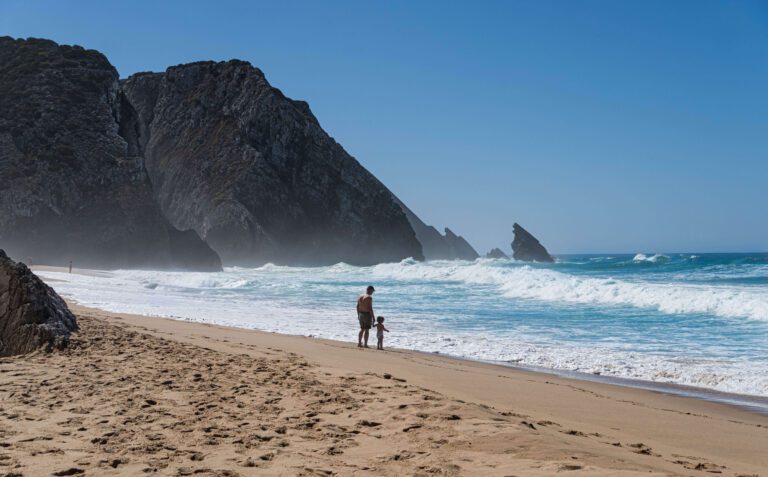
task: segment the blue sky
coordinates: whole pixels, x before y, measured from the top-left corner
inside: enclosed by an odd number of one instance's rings
[[[508,250],[514,221],[522,223],[555,253],[604,252],[768,251],[768,2],[726,1],[637,1],[363,2],[359,1],[203,2],[137,1],[125,2],[5,0],[0,3],[0,35],[44,37],[103,51],[123,76],[195,60],[240,58],[262,68],[270,82],[292,98],[307,100],[324,128],[427,222],[463,234],[482,254],[495,245]]]

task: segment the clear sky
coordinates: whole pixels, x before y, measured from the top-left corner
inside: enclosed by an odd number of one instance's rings
[[[197,60],[242,58],[261,68],[270,82],[292,98],[307,100],[325,129],[427,222],[463,234],[482,254],[495,245],[509,250],[514,220],[531,230],[554,253],[605,252],[768,251],[768,1],[449,1],[313,1],[227,2],[2,0],[0,4],[0,34],[21,37],[35,36],[97,49],[105,53],[123,76]]]

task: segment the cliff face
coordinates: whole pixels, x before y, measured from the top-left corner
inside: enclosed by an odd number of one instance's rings
[[[120,90],[117,72],[100,52],[70,46],[60,46],[49,40],[19,40],[3,37],[0,41],[0,244],[15,256],[41,263],[63,264],[72,259],[81,266],[106,267],[176,267],[181,251],[172,250],[172,241],[180,232],[169,225],[156,204],[137,144],[132,144],[130,124],[134,113]],[[198,238],[187,236],[188,240],[196,241],[194,254],[184,255],[182,262],[189,268],[208,270],[221,268],[219,258]]]
[[[77,330],[76,319],[60,296],[37,277],[22,263],[17,263],[9,259],[2,249],[0,251],[0,357],[27,353],[43,347],[50,349],[63,347],[67,345],[70,333]]]
[[[477,259],[478,253],[461,237],[446,229],[445,236],[421,221],[380,182],[325,133],[305,102],[291,100],[269,84],[260,70],[243,61],[202,62],[172,67],[162,73],[141,73],[119,83],[117,72],[99,51],[60,45],[48,40],[18,40],[0,37],[0,244],[16,256],[37,263],[64,264],[72,260],[79,266],[220,270],[220,256],[231,264],[256,265],[268,262],[303,265],[320,265],[341,262],[363,265],[407,259]]]
[[[550,255],[543,245],[530,233],[517,223],[514,223],[513,227],[514,235],[514,239],[512,243],[513,255],[513,259],[524,261],[549,262],[555,262],[554,258]]]
[[[445,228],[445,236],[432,226],[427,225],[400,200],[396,199],[398,204],[402,209],[415,232],[417,237],[423,248],[424,255],[427,260],[452,260],[456,259],[465,260],[474,260],[480,256],[475,250],[464,238],[453,233],[450,229]]]
[[[122,87],[138,118],[135,130],[155,194],[162,211],[175,227],[194,229],[228,263],[254,265],[269,262],[288,264],[316,265],[343,262],[362,265],[410,258],[423,259],[422,247],[393,194],[323,131],[306,103],[289,99],[268,83],[261,71],[247,63],[235,60],[227,62],[203,62],[171,67],[163,73],[136,74],[124,81]]]

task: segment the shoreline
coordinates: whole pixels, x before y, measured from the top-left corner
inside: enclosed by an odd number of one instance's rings
[[[768,465],[768,416],[724,404],[604,383],[565,378],[542,372],[399,349],[360,349],[353,343],[265,332],[191,321],[115,313],[70,303],[81,327],[67,350],[0,359],[0,467],[25,476],[58,474],[113,475],[437,475],[554,475],[563,472],[593,476],[686,476],[711,473],[736,477],[763,475]]]
[[[465,361],[521,371],[579,381],[599,383],[608,385],[700,400],[734,407],[768,417],[768,396],[763,396],[726,392],[713,389],[667,382],[662,382],[605,375],[597,375],[585,372],[554,368],[550,368],[488,360],[483,360],[442,353],[422,351],[416,349],[387,347],[386,351],[397,351],[435,356],[450,360]],[[323,340],[346,345],[354,345],[353,340],[345,341],[308,335],[282,333],[258,329],[225,325],[181,317],[142,315],[137,316],[222,327],[228,329],[265,333],[288,337]],[[73,297],[64,296],[68,304],[75,304],[78,308],[96,310],[107,313],[124,314],[78,304]]]
[[[768,396],[755,395],[721,391],[709,388],[668,382],[662,382],[636,378],[626,378],[618,376],[598,375],[586,372],[555,368],[550,368],[499,361],[475,359],[461,356],[439,353],[432,353],[415,349],[401,348],[402,351],[428,354],[463,361],[476,362],[566,378],[589,382],[593,382],[649,391],[718,403],[736,407],[763,415],[768,415]],[[273,333],[255,328],[250,328],[222,325],[182,317],[166,316],[157,316],[156,318],[169,319],[180,321],[215,325],[233,329]],[[71,273],[93,277],[107,277],[111,275],[110,271],[90,269],[73,268]],[[34,265],[31,270],[64,273],[68,272],[67,267],[41,265]],[[80,307],[100,310],[109,313],[117,313],[78,304],[74,297],[66,296],[68,303],[74,303]],[[278,335],[300,337],[315,339],[326,339],[307,335],[273,332]],[[43,280],[55,283],[58,279],[46,278]],[[338,341],[338,343],[351,343],[344,341]],[[150,317],[153,315],[140,315]]]
[[[526,373],[531,373],[543,378],[557,378],[570,381],[599,384],[706,402],[733,408],[762,416],[768,417],[768,396],[759,396],[724,392],[707,388],[677,384],[593,374],[584,372],[475,359],[440,353],[434,353],[404,348],[386,347],[387,352],[410,353],[459,362],[473,363]],[[121,316],[131,316],[186,323],[192,323],[234,331],[252,332],[291,338],[322,341],[332,343],[336,346],[355,346],[354,340],[344,341],[307,335],[291,334],[248,328],[224,325],[180,317],[172,317],[145,315],[136,315],[128,313],[114,312],[78,304],[72,297],[65,297],[68,305],[77,309],[94,311]],[[369,350],[376,351],[374,345]]]
[[[734,407],[761,415],[768,416],[768,396],[762,396],[725,392],[707,388],[679,384],[627,378],[605,375],[599,375],[583,372],[514,364],[510,363],[491,363],[537,373],[549,374],[563,378],[591,382],[600,383],[669,395],[682,397],[716,403]],[[445,356],[455,359],[464,359],[459,357]]]

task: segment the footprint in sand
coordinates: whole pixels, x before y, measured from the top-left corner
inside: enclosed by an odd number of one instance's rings
[[[54,476],[59,477],[66,476],[70,476],[84,474],[84,470],[79,468],[73,468],[75,467],[64,470],[58,471],[53,473]]]

